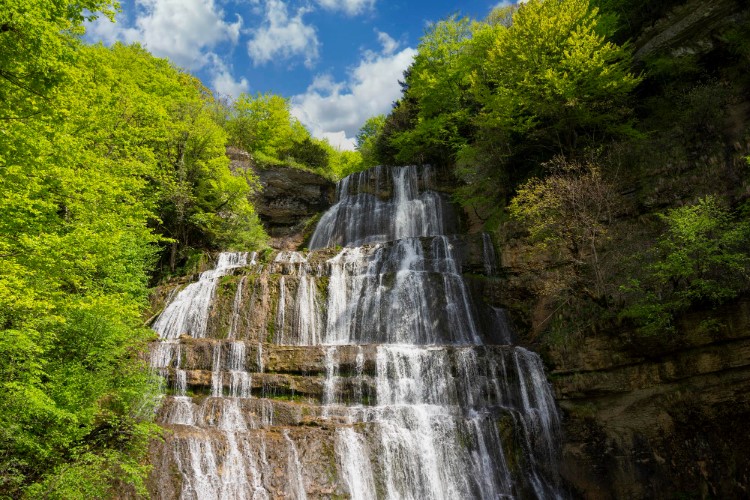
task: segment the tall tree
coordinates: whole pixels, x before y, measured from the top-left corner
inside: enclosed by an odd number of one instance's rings
[[[555,152],[568,152],[579,146],[581,137],[591,140],[607,134],[632,132],[626,119],[628,112],[627,97],[640,80],[631,71],[631,56],[627,46],[620,46],[608,41],[612,23],[602,23],[598,10],[587,0],[562,0],[556,1],[528,0],[513,14],[512,23],[507,29],[498,30],[487,55],[482,71],[475,71],[474,91],[483,108],[479,121],[480,126],[499,127],[533,140]]]

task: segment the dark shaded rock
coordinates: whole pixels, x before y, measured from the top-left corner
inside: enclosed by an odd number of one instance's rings
[[[635,43],[636,48],[635,57],[641,60],[654,54],[670,55],[676,57],[687,55],[708,53],[715,47],[717,33],[736,24],[743,8],[743,2],[736,0],[716,0],[709,2],[701,0],[691,0],[676,8],[668,15],[664,17],[640,35]]]
[[[315,173],[284,166],[273,166],[261,168],[255,165],[250,154],[236,148],[227,148],[227,154],[231,162],[232,171],[252,169],[258,177],[261,189],[254,199],[255,208],[271,239],[271,246],[280,249],[296,249],[302,244],[306,231],[312,231],[316,216],[331,206],[334,201],[335,191],[335,184],[332,180]]]
[[[679,341],[667,338],[628,340],[625,332],[617,337],[601,335],[587,338],[567,348],[551,347],[546,354],[554,369],[551,375],[559,404],[564,412],[563,474],[583,498],[746,498],[750,484],[750,463],[747,459],[750,437],[745,429],[750,417],[750,300],[745,299],[712,311],[693,312],[681,320]]]

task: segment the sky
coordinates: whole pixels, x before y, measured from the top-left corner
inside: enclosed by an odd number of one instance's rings
[[[120,0],[122,10],[114,23],[103,17],[87,25],[87,40],[109,45],[117,41],[142,44],[154,55],[167,58],[196,76],[217,94],[235,98],[242,92],[253,94],[269,92],[289,98],[293,113],[317,138],[326,138],[339,149],[353,149],[356,133],[367,118],[381,113],[386,114],[400,95],[399,80],[412,61],[420,38],[429,24],[455,14],[482,19],[495,7],[515,3],[511,0],[471,1],[419,0]]]

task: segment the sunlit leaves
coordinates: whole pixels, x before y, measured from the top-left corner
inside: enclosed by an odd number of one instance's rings
[[[694,204],[672,209],[660,215],[665,227],[655,246],[642,256],[648,263],[643,277],[622,288],[632,296],[631,304],[623,311],[622,316],[634,320],[644,334],[668,333],[674,329],[673,317],[693,305],[717,305],[735,297],[746,288],[750,274],[750,258],[747,251],[750,240],[750,224],[744,220],[738,220],[713,196],[706,196]]]
[[[68,78],[67,69],[76,61],[78,40],[73,35],[82,33],[82,23],[85,18],[93,19],[99,12],[110,17],[117,4],[114,0],[85,0],[72,2],[67,0],[3,0],[0,4],[0,88],[0,120],[16,120],[41,115],[50,104],[50,91],[57,85]]]
[[[538,134],[540,139],[564,152],[576,146],[579,135],[605,132],[617,127],[627,114],[624,99],[640,80],[630,72],[630,58],[628,49],[607,41],[597,10],[591,7],[589,0],[566,0],[550,2],[531,0],[518,8],[509,27],[498,31],[487,53],[486,65],[477,73],[474,81],[478,99],[484,107],[482,119],[491,125],[506,127],[519,134]]]

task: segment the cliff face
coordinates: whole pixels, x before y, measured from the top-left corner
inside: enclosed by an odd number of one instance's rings
[[[231,161],[232,170],[253,170],[258,178],[261,189],[253,201],[259,216],[271,238],[271,246],[278,249],[289,250],[298,248],[303,242],[308,232],[314,228],[316,215],[330,207],[334,200],[335,190],[335,182],[315,173],[284,166],[273,166],[262,168],[254,166],[250,154],[236,148],[228,148],[227,153]]]
[[[635,339],[626,332],[615,332],[589,337],[577,345],[548,347],[546,353],[558,403],[562,409],[565,434],[563,452],[563,475],[584,498],[738,498],[745,497],[750,479],[750,436],[745,430],[750,418],[750,300],[742,300],[715,311],[691,313],[681,320],[679,341],[668,339]]]
[[[640,110],[654,131],[649,141],[625,144],[618,158],[601,160],[617,166],[612,182],[616,185],[618,212],[607,228],[608,241],[600,249],[601,268],[612,286],[604,298],[609,304],[588,309],[549,293],[543,286],[555,274],[577,266],[554,252],[534,256],[512,223],[503,224],[499,233],[503,286],[493,292],[494,300],[510,309],[523,341],[542,353],[562,413],[563,433],[562,473],[575,498],[597,499],[706,498],[747,498],[750,494],[750,348],[750,298],[745,295],[715,309],[693,309],[677,318],[675,332],[661,332],[651,336],[639,334],[618,319],[618,308],[624,300],[619,286],[629,278],[639,278],[633,257],[648,250],[663,229],[657,214],[676,207],[695,204],[699,198],[712,194],[740,212],[750,196],[750,178],[746,158],[750,149],[750,116],[746,97],[747,79],[736,68],[721,66],[728,58],[723,34],[747,25],[747,2],[728,0],[709,2],[688,0],[651,26],[633,41],[640,62],[659,56],[680,64],[679,57],[701,61],[706,72],[692,83],[673,87],[693,98],[673,101],[658,95]],[[668,121],[670,114],[648,108],[660,99],[685,106],[681,110],[694,116]],[[571,317],[576,317],[584,327],[564,328]],[[650,82],[654,87],[643,92],[655,92],[660,82]],[[573,286],[567,299],[581,290]],[[589,319],[598,315],[607,317],[599,321]]]
[[[711,2],[707,2],[700,0],[689,0],[676,8],[666,16],[643,31],[635,41],[636,50],[635,55],[636,59],[643,59],[655,53],[669,53],[673,58],[689,54],[704,54],[709,52],[714,46],[717,39],[716,34],[722,30],[732,26],[742,18],[743,2],[739,0],[715,0]]]

